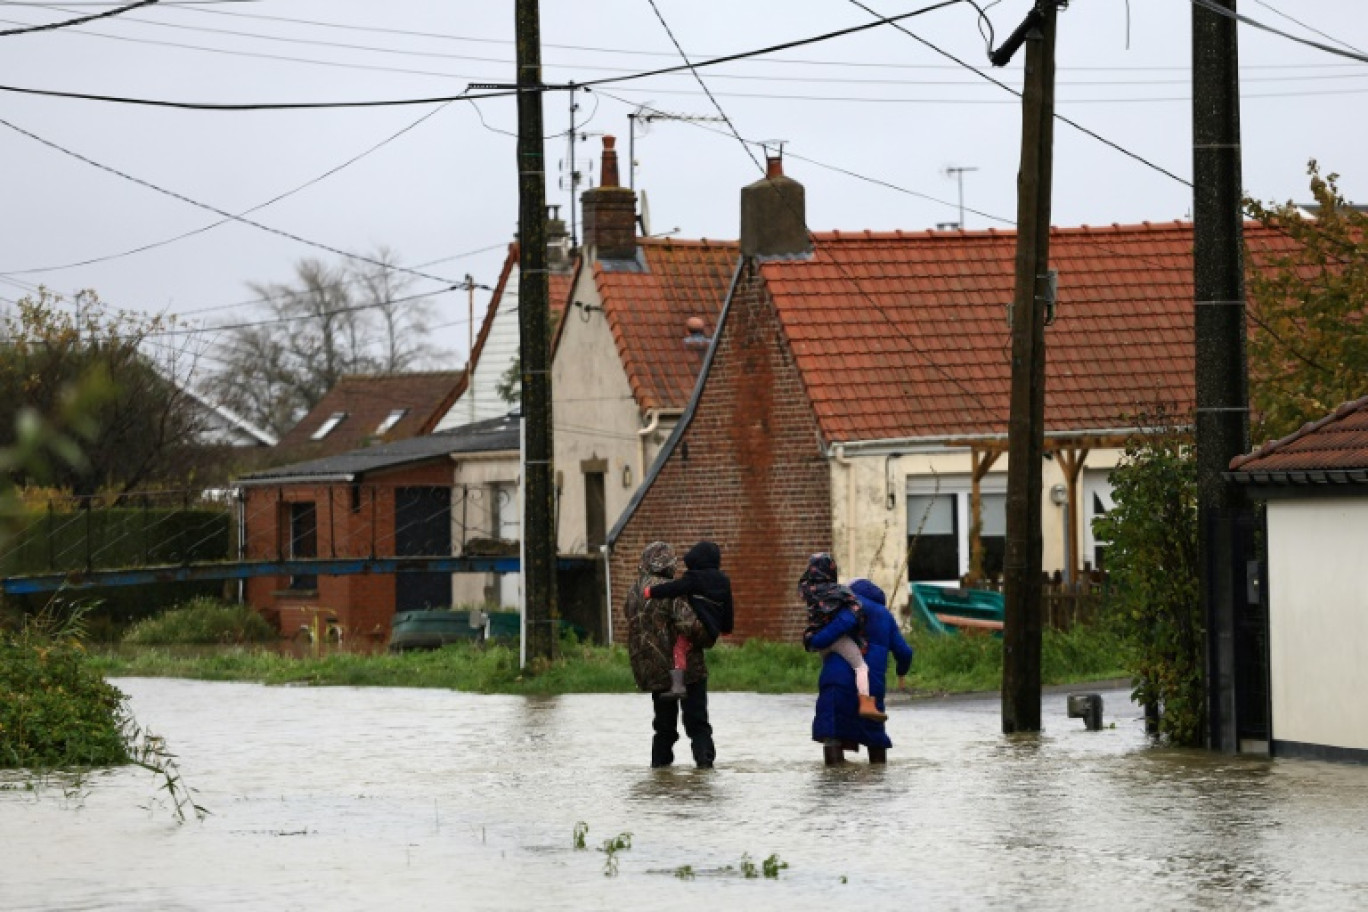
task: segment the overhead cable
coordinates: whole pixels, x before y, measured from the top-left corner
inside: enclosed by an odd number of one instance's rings
[[[1309,39],[1303,38],[1253,19],[1210,0],[1191,0],[1193,5],[1212,13],[1236,20],[1241,23],[1287,39],[1291,41],[1335,55],[1361,62],[1368,63],[1368,55],[1354,49],[1345,49]]]
[[[0,37],[6,37],[38,32],[56,30],[75,26],[95,20],[117,16],[129,11],[159,3],[162,0],[138,0],[136,2],[112,9],[74,19],[34,26],[27,26],[8,30],[0,31]]]
[[[4,271],[0,275],[19,275],[52,272],[96,264],[122,258],[165,246],[201,234],[265,208],[294,195],[326,179],[368,156],[402,136],[445,109],[446,105],[442,105],[424,114],[416,120],[355,156],[296,187],[238,213],[201,227],[163,240],[146,244],[116,253],[63,264]]]
[[[350,259],[447,284],[458,284],[449,279],[406,267],[399,266],[309,239],[229,212],[152,183],[91,159],[0,118],[0,125],[91,166],[174,199],[214,213],[228,219],[319,249]]]
[[[473,94],[468,90],[460,94],[396,99],[383,99],[364,101],[318,102],[228,103],[188,102],[35,89],[0,84],[0,91],[39,96],[189,110],[222,111],[288,110],[382,107],[435,104],[459,100],[466,101],[517,96],[518,89]],[[965,0],[942,0],[920,9],[890,17],[879,16],[875,21],[814,36],[692,63],[576,83],[575,88],[582,89],[614,84],[708,67],[826,41],[892,24],[960,3]],[[543,85],[534,90],[543,91],[569,87]]]

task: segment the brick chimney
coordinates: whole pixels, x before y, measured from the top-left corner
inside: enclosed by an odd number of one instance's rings
[[[615,150],[615,136],[604,136],[601,160],[601,177],[599,186],[585,192],[581,196],[585,246],[589,249],[589,255],[601,260],[635,260],[637,251],[636,238],[636,196],[632,190],[619,186],[617,154]]]
[[[743,188],[741,194],[740,251],[744,257],[801,257],[809,255],[812,250],[805,219],[805,190],[803,185],[785,176],[782,169],[782,158],[767,155],[767,172],[764,178]]]

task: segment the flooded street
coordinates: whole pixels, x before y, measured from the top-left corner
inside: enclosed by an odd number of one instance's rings
[[[1091,733],[1065,715],[1063,694],[1047,695],[1042,737],[1002,737],[996,697],[894,702],[889,728],[895,744],[887,769],[856,763],[827,770],[808,735],[812,698],[723,693],[710,696],[719,754],[717,770],[649,770],[650,704],[645,696],[582,695],[548,698],[482,696],[435,690],[268,688],[250,684],[119,678],[140,724],[165,738],[211,818],[178,826],[165,808],[147,808],[157,783],[149,772],[127,769],[100,775],[77,797],[54,784],[37,793],[0,790],[0,909],[13,910],[763,909],[824,910],[854,903],[911,908],[1365,908],[1368,897],[1368,768],[1299,761],[1263,761],[1148,748],[1138,712],[1120,691],[1104,692],[1109,729]],[[759,864],[773,854],[789,865],[776,880],[741,876],[743,854]],[[614,877],[605,876],[604,840],[631,833]],[[587,849],[575,850],[572,836],[579,821],[588,824]]]

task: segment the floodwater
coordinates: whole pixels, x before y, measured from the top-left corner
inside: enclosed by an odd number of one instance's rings
[[[1104,692],[1109,728],[1095,733],[1065,717],[1064,694],[1046,695],[1044,735],[1003,737],[996,697],[893,702],[890,729],[895,745],[886,769],[855,763],[827,770],[808,734],[811,698],[724,693],[710,697],[719,753],[716,770],[647,769],[651,712],[645,696],[605,695],[524,698],[409,689],[295,688],[174,680],[118,679],[140,724],[165,737],[211,818],[179,825],[154,798],[155,778],[135,768],[103,773],[73,795],[54,783],[36,792],[0,790],[0,910],[596,910],[901,908],[1010,909],[1366,908],[1368,900],[1368,768],[1303,761],[1269,761],[1151,748],[1138,713],[1121,691]],[[759,866],[772,854],[788,865],[776,879],[742,876],[743,855]],[[630,832],[631,847],[615,853],[617,875],[606,877],[603,841]],[[585,850],[572,845],[578,822],[588,824]]]

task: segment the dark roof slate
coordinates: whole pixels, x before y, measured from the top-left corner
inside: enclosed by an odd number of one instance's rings
[[[369,447],[254,473],[238,479],[237,483],[249,486],[288,483],[306,478],[348,480],[366,473],[420,463],[460,453],[516,452],[519,448],[519,417],[511,415],[474,423],[427,435]]]

